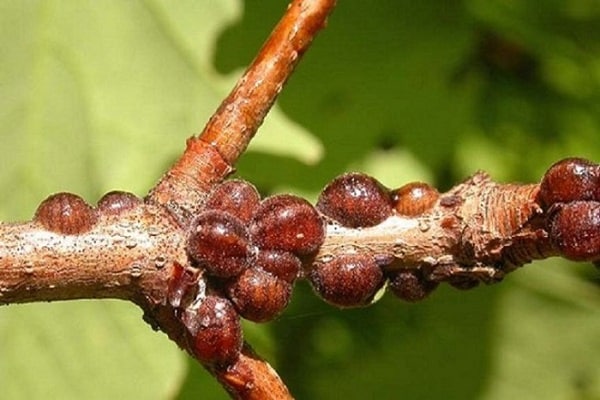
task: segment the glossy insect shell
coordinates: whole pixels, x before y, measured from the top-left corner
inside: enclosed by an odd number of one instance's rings
[[[425,299],[438,286],[437,282],[425,280],[419,270],[415,269],[404,269],[388,273],[389,281],[387,288],[390,291],[397,297],[408,302],[416,302]]]
[[[384,278],[382,270],[376,263],[374,258],[369,255],[361,254],[346,254],[336,256],[331,261],[315,264],[309,272],[308,277],[313,288],[317,294],[330,304],[340,307],[358,307],[370,304],[377,291],[384,284]]]
[[[97,221],[97,215],[95,210],[80,197],[74,194],[68,193],[58,193],[50,196],[43,201],[38,207],[34,216],[34,220],[38,222],[46,229],[53,232],[68,235],[74,235],[84,233],[90,230]]]
[[[187,240],[187,250],[190,257],[206,269],[208,273],[214,276],[225,278],[236,276],[247,267],[250,253],[248,233],[242,221],[228,213],[220,211],[206,211],[199,215],[192,224],[192,229]]]
[[[267,249],[287,251],[299,255],[305,255],[315,252],[324,241],[324,228],[322,220],[318,213],[310,203],[299,197],[285,194],[269,197],[263,200],[254,215],[250,227],[250,233],[253,244],[263,249]]]
[[[253,265],[260,268],[285,281],[292,284],[296,279],[299,273],[301,266],[301,262],[299,258],[290,252],[275,250],[260,250],[253,261]]]
[[[260,268],[247,268],[242,274],[233,281],[228,284],[227,289],[228,296],[234,304],[237,310],[242,317],[254,322],[266,322],[275,318],[283,311],[290,301],[293,287],[291,284],[283,280]]]
[[[206,201],[205,206],[208,209],[218,210],[227,212],[239,218],[245,222],[249,222],[260,202],[260,196],[254,185],[246,181],[237,179],[226,181],[219,185],[211,192]]]
[[[600,201],[600,165],[584,159],[578,158],[568,158],[558,162],[551,166],[545,174],[540,185],[540,190],[539,194],[540,202],[547,208],[556,203],[563,203],[580,200],[591,200]]]
[[[186,310],[182,317],[182,321],[187,328],[189,349],[196,358],[206,364],[221,366],[227,366],[234,362],[240,354],[243,342],[243,335],[239,317],[234,307],[229,300],[216,296],[207,296],[198,308]]]
[[[97,209],[100,213],[108,215],[115,215],[135,208],[142,204],[142,200],[132,193],[121,191],[111,191],[102,196],[97,205]]]
[[[439,192],[431,186],[422,182],[412,182],[401,187],[391,192],[391,197],[394,209],[398,214],[411,217],[420,215],[432,209],[432,208],[439,198]]]
[[[339,176],[327,185],[320,195],[316,207],[324,214],[340,223],[341,225],[353,228],[374,226],[388,218],[392,213],[391,201],[387,189],[372,177],[359,173],[350,173]]]
[[[594,201],[576,201],[565,204],[562,204],[550,211],[549,224],[548,228],[551,240],[565,258],[576,261],[600,261],[600,202]]]

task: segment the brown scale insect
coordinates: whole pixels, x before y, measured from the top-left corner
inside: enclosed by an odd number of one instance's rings
[[[423,214],[432,209],[434,205],[438,200],[440,196],[439,192],[429,184],[421,182],[412,182],[392,191],[390,194],[394,210],[400,215],[412,217]]]
[[[202,301],[198,308],[187,309],[182,316],[182,320],[188,331],[188,345],[191,352],[203,363],[220,366],[229,365],[235,361],[240,354],[243,343],[243,335],[239,317],[234,307],[229,300],[216,296],[208,296],[200,301]]]
[[[116,215],[135,208],[142,204],[142,200],[132,193],[121,191],[111,191],[102,196],[97,203],[97,209],[100,213],[110,215]]]
[[[328,303],[341,307],[357,307],[369,305],[376,293],[382,286],[385,280],[381,269],[372,256],[365,254],[346,254],[336,256],[329,262],[320,262],[313,266],[308,275],[309,280],[316,293]]]
[[[253,243],[262,249],[269,249],[287,251],[299,255],[305,255],[315,252],[324,241],[324,227],[320,216],[312,205],[302,198],[291,195],[275,195],[263,200],[253,216],[250,227],[250,234]]]
[[[226,212],[212,210],[201,213],[192,224],[192,229],[186,242],[186,246],[189,256],[204,267],[208,273],[214,276],[225,278],[233,277],[239,275],[248,265],[247,261],[250,254],[250,244],[247,230],[243,222],[238,218]]]
[[[554,164],[548,169],[543,178],[540,185],[540,189],[539,198],[542,205],[547,208],[556,203],[565,203],[580,200],[591,200],[600,201],[600,165],[584,159],[578,158],[567,158]]]
[[[206,201],[205,206],[208,209],[212,209],[227,212],[239,218],[246,223],[249,222],[258,206],[260,201],[260,196],[255,186],[248,182],[243,180],[234,179],[226,181],[219,185],[211,192]]]
[[[228,296],[234,304],[240,315],[246,319],[255,322],[266,322],[275,318],[283,311],[290,301],[293,287],[290,283],[258,267],[247,268],[240,276],[228,283],[226,290]]]
[[[423,275],[421,270],[417,269],[402,269],[400,270],[388,272],[389,283],[387,289],[393,293],[397,297],[408,302],[415,302],[420,301],[428,297],[431,292],[436,289],[439,283],[438,282],[426,280]]]
[[[388,190],[377,180],[367,175],[360,173],[347,173],[336,178],[326,186],[320,195],[316,206],[319,211],[347,227],[354,228],[374,226],[382,222],[392,214],[392,207]]]
[[[253,261],[256,266],[289,283],[293,283],[298,276],[301,266],[301,262],[299,258],[293,254],[289,252],[274,250],[259,250]]]
[[[576,261],[596,261],[600,260],[600,202],[594,201],[576,201],[565,204],[561,204],[555,205],[556,209],[550,211],[551,215],[549,219],[549,228],[551,239],[554,244],[565,258]]]
[[[84,233],[88,231],[94,226],[97,221],[97,214],[95,209],[93,208],[80,197],[74,194],[64,192],[51,195],[42,202],[38,207],[34,216],[34,220],[50,231],[67,235],[74,235]]]

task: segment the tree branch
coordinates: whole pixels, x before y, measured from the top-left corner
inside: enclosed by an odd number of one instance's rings
[[[493,283],[502,279],[505,274],[526,263],[559,254],[550,241],[544,223],[546,217],[538,202],[539,185],[497,184],[484,173],[477,174],[445,193],[426,211],[416,216],[397,214],[393,215],[380,224],[359,229],[345,227],[335,221],[329,221],[325,240],[315,258],[315,263],[325,262],[332,257],[342,254],[363,254],[378,260],[380,265],[387,271],[423,268],[427,270],[427,279],[436,282],[464,279]]]
[[[289,5],[286,12],[238,83],[211,118],[200,135],[189,139],[184,153],[149,194],[148,198],[149,202],[167,207],[184,226],[201,207],[206,193],[214,184],[222,180],[233,171],[233,166],[253,137],[302,56],[318,32],[325,26],[327,17],[335,5],[335,0],[296,0]]]
[[[92,298],[115,298],[129,300],[141,305],[148,302],[161,303],[166,295],[170,267],[175,262],[185,264],[187,258],[182,234],[165,211],[153,206],[139,206],[132,210],[116,215],[101,214],[97,222],[89,231],[75,235],[66,235],[48,230],[38,221],[0,225],[0,304]]]

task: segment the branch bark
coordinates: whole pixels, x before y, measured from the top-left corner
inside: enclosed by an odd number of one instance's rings
[[[318,32],[325,26],[327,18],[335,6],[335,0],[296,0],[289,5],[286,12],[240,80],[209,121],[200,135],[189,139],[184,153],[149,194],[147,201],[164,206],[172,212],[184,227],[201,207],[206,193],[210,188],[234,171],[233,166],[257,131],[296,66]]]

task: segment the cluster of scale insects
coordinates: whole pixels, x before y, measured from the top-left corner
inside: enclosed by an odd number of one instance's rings
[[[256,322],[270,321],[280,315],[290,301],[295,281],[300,278],[307,278],[317,294],[329,303],[341,307],[355,307],[369,305],[378,291],[390,278],[392,291],[402,297],[406,291],[406,275],[400,272],[386,273],[372,256],[361,254],[338,255],[325,262],[314,262],[314,257],[324,240],[327,220],[334,220],[342,226],[353,228],[375,226],[394,214],[417,215],[432,207],[439,196],[436,190],[424,183],[412,184],[397,190],[390,191],[374,179],[364,174],[350,173],[338,177],[323,190],[315,207],[300,197],[284,194],[267,197],[261,200],[258,192],[252,184],[242,180],[229,180],[219,185],[209,194],[202,211],[192,222],[186,245],[194,270],[181,268],[176,271],[171,290],[174,307],[188,304],[181,313],[181,319],[188,329],[190,348],[198,358],[206,363],[217,365],[229,365],[239,353],[242,345],[242,336],[239,317]],[[431,291],[436,285],[432,282],[418,286]]]
[[[393,215],[416,217],[430,211],[439,201],[439,193],[432,187],[419,181],[391,191],[373,178],[359,173],[348,173],[335,178],[322,192],[315,207],[303,199],[292,195],[277,195],[261,199],[255,187],[244,180],[229,180],[217,186],[208,196],[201,212],[194,219],[187,233],[186,249],[191,263],[186,267],[175,265],[169,283],[169,301],[186,330],[187,349],[205,364],[220,367],[230,365],[239,355],[243,342],[240,317],[256,322],[265,322],[276,318],[289,303],[295,281],[300,278],[307,278],[317,295],[337,307],[356,307],[368,305],[387,281],[387,289],[403,300],[414,301],[421,300],[437,287],[438,282],[431,280],[419,269],[389,269],[373,256],[362,253],[345,253],[315,261],[315,256],[324,240],[326,225],[331,221],[346,228],[357,229],[378,225]],[[600,165],[581,159],[566,159],[552,166],[541,181],[538,201],[548,216],[546,228],[556,248],[568,259],[599,261],[600,254]],[[49,230],[64,234],[77,234],[89,230],[97,220],[97,212],[113,214],[139,206],[143,201],[130,193],[112,192],[102,197],[95,209],[78,196],[67,193],[54,194],[40,204],[34,219]]]

